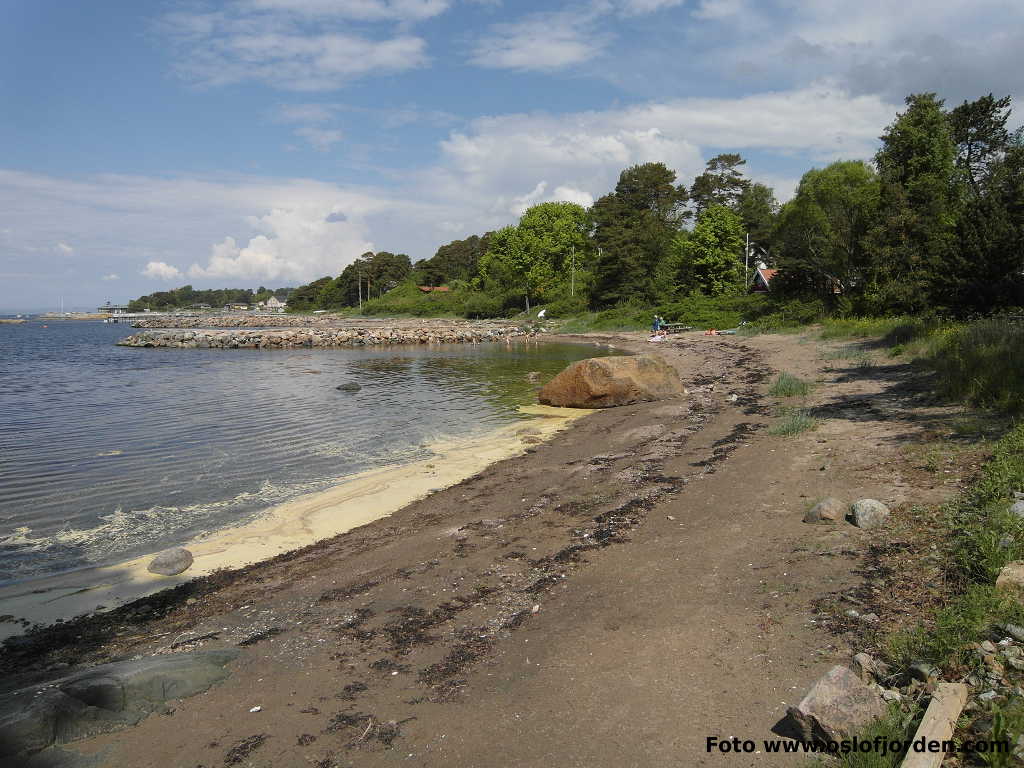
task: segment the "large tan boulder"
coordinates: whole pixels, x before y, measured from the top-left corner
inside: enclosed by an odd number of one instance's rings
[[[588,408],[606,408],[639,402],[659,400],[683,393],[683,385],[675,369],[658,357],[642,355],[638,356],[615,356],[577,361],[565,369],[540,390],[539,399],[542,404],[563,407]]]
[[[810,690],[797,706],[788,708],[787,713],[790,724],[804,741],[837,741],[850,736],[875,719],[883,717],[886,713],[886,706],[883,700],[872,688],[846,667],[837,664],[816,681]]]

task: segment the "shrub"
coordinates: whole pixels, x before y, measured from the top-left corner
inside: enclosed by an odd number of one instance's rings
[[[782,417],[768,430],[769,434],[777,436],[794,436],[817,426],[817,421],[808,411],[801,409],[791,409],[784,412]]]
[[[934,348],[928,362],[938,373],[940,391],[947,396],[977,405],[988,406],[1013,414],[1024,413],[1024,373],[1020,362],[1024,357],[1024,324],[1005,318],[993,318],[973,322],[963,326],[948,328],[936,334]]]

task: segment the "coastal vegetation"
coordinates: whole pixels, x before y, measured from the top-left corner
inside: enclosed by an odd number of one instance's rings
[[[250,305],[266,301],[273,296],[282,301],[287,301],[294,288],[268,289],[262,286],[255,290],[249,289],[194,289],[190,284],[168,291],[160,291],[131,300],[127,306],[130,312],[179,310],[199,307],[220,308],[224,306],[241,304]]]
[[[1020,257],[1024,218],[1024,138],[1007,128],[1011,99],[987,95],[951,109],[933,92],[908,96],[905,108],[885,130],[873,162],[851,158],[807,171],[791,201],[779,206],[771,188],[747,179],[740,154],[720,153],[687,186],[664,163],[652,162],[623,169],[615,188],[586,209],[572,202],[545,202],[527,209],[516,224],[441,246],[433,257],[412,264],[405,254],[366,253],[334,277],[326,276],[296,290],[289,304],[293,312],[314,309],[357,310],[375,314],[510,316],[544,305],[550,318],[573,318],[574,326],[642,327],[655,312],[669,321],[730,328],[743,320],[758,323],[761,330],[777,330],[827,318],[929,315],[958,318],[1024,305],[1024,267]],[[775,270],[767,295],[749,298],[758,265]]]

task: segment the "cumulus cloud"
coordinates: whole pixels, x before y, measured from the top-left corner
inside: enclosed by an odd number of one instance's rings
[[[183,277],[183,273],[177,268],[171,265],[161,261],[150,261],[146,265],[141,274],[146,277],[165,281],[176,280]]]
[[[621,11],[629,15],[639,15],[651,13],[682,5],[686,0],[618,0],[618,5]]]
[[[55,247],[61,253],[66,255],[70,255],[74,252],[74,248],[68,244],[62,241],[57,243]]]
[[[513,204],[510,209],[511,213],[519,217],[529,208],[540,203],[551,202],[572,202],[587,208],[593,204],[595,197],[584,191],[568,186],[559,186],[549,193],[547,181],[542,180],[529,193],[513,198]]]
[[[115,273],[110,273],[101,277],[101,280],[109,282],[110,281],[115,281],[120,279],[119,275]]]

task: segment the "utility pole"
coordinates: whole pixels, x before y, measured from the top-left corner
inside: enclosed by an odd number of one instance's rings
[[[359,295],[358,302],[359,310],[361,313],[362,299],[362,288],[361,273],[357,270],[357,275],[358,295]]]
[[[574,297],[574,285],[575,263],[575,253],[574,244],[572,244],[571,249],[571,297]]]
[[[746,234],[746,241],[744,253],[745,269],[745,290],[749,283],[749,266],[750,244],[749,231]]]

